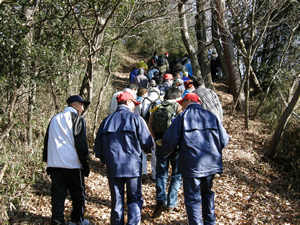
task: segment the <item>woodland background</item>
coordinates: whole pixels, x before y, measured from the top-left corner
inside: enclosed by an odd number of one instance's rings
[[[0,99],[0,224],[47,224],[50,216],[49,179],[45,172],[45,165],[41,159],[43,139],[50,118],[64,108],[66,99],[70,94],[80,94],[92,102],[85,114],[88,128],[89,142],[92,148],[95,133],[102,119],[107,115],[110,98],[115,91],[124,87],[131,69],[141,60],[147,61],[156,49],[159,53],[169,52],[171,61],[188,54],[192,62],[194,75],[203,80],[206,86],[216,90],[222,102],[225,112],[224,125],[233,139],[225,152],[225,175],[216,181],[217,203],[221,206],[216,210],[220,224],[299,224],[300,184],[300,111],[298,102],[300,91],[299,69],[300,47],[300,0],[179,0],[175,1],[153,0],[91,0],[87,1],[69,0],[0,0]],[[109,194],[102,166],[93,158],[93,174],[88,180],[88,218],[96,224],[107,224],[109,220]],[[183,204],[177,215],[165,215],[156,222],[149,218],[154,204],[154,183],[143,186],[146,202],[144,213],[144,224],[186,224]],[[213,83],[211,77],[209,51],[215,48],[221,60],[222,69],[225,79],[223,83]]]

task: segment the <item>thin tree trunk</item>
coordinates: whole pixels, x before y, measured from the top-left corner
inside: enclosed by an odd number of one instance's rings
[[[112,76],[111,69],[112,56],[114,45],[114,43],[113,43],[110,50],[108,66],[108,74],[105,79],[104,85],[101,88],[99,92],[98,98],[97,99],[97,103],[94,114],[94,123],[93,127],[92,132],[94,139],[96,138],[96,130],[98,119],[98,117],[101,104],[102,106],[102,101],[105,88],[106,89],[110,82]]]
[[[234,51],[233,42],[230,37],[225,18],[225,4],[224,0],[213,0],[212,2],[214,3],[213,18],[216,18],[215,25],[218,29],[219,33],[218,37],[214,37],[215,40],[221,40],[221,44],[222,50],[220,47],[216,46],[218,54],[221,59],[222,68],[226,75],[234,98],[234,101],[237,100],[239,101],[239,105],[242,109],[244,105],[245,97],[244,92],[239,93],[240,88],[241,84],[241,79],[238,72],[237,66],[234,62]],[[213,33],[216,34],[216,31]],[[222,53],[223,50],[223,55]]]
[[[197,53],[195,49],[191,43],[189,34],[188,29],[185,13],[185,5],[184,5],[187,1],[188,0],[183,0],[178,3],[179,22],[180,24],[180,29],[183,42],[188,53],[190,57],[191,63],[192,64],[193,76],[203,83],[204,85],[202,74],[201,76],[201,72],[199,64],[197,57]]]
[[[210,69],[210,65],[208,57],[207,40],[207,29],[209,25],[209,22],[207,13],[207,9],[210,5],[210,1],[204,0],[197,0],[196,3],[197,8],[197,12],[195,28],[198,46],[198,61],[200,65],[201,73],[207,87],[212,88],[213,88],[212,82],[212,78]]]
[[[272,139],[269,152],[267,153],[269,157],[274,158],[275,156],[277,147],[279,143],[284,129],[299,99],[300,93],[300,78],[298,78],[298,85],[297,90],[296,90],[292,99],[283,113],[279,121],[274,133],[272,137]]]

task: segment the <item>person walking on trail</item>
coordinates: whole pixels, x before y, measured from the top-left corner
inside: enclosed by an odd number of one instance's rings
[[[68,107],[65,108],[64,111],[59,113],[52,118],[48,126],[44,141],[43,161],[47,163],[47,172],[50,176],[51,180],[51,200],[52,210],[51,225],[65,225],[64,214],[64,205],[67,193],[67,190],[69,190],[71,197],[73,209],[71,215],[71,222],[67,223],[70,225],[86,225],[90,224],[88,220],[84,219],[85,201],[85,190],[84,177],[88,176],[90,171],[88,161],[88,146],[86,134],[86,128],[84,119],[80,116],[84,110],[89,104],[89,102],[84,100],[80,95],[72,95],[67,100]]]
[[[179,150],[179,168],[183,179],[184,199],[189,225],[216,225],[216,218],[214,208],[214,193],[212,190],[214,175],[223,172],[222,157],[222,150],[228,143],[229,137],[221,123],[214,114],[202,108],[199,97],[194,93],[187,93],[183,99],[178,102],[182,105],[184,111],[175,118],[172,124],[166,132],[163,138],[163,145],[160,152],[162,157],[167,157]]]
[[[184,84],[185,89],[182,95],[182,98],[184,98],[184,96],[188,93],[190,93],[194,91],[195,89],[194,85],[192,80],[187,80],[189,81],[185,81]]]
[[[147,94],[144,98],[140,105],[139,105],[136,107],[138,112],[140,112],[140,115],[143,117],[147,124],[149,123],[150,113],[151,109],[157,105],[161,103],[160,94],[160,92],[158,88],[156,87],[155,82],[154,80],[151,80],[151,86],[148,90]],[[154,180],[156,179],[156,165],[155,146],[152,150],[151,157],[151,171],[152,169],[151,175],[151,179]]]
[[[160,157],[160,152],[161,148],[162,138],[169,125],[170,125],[175,116],[181,112],[182,108],[176,101],[181,98],[181,93],[179,89],[173,87],[169,88],[166,94],[165,99],[161,104],[157,106],[151,114],[149,124],[150,130],[152,134],[155,139],[157,148],[156,151],[156,206],[152,217],[157,217],[161,215],[162,211],[166,209],[169,210],[173,210],[177,205],[178,191],[181,185],[181,175],[178,168],[178,160],[179,156],[178,151],[166,158]],[[169,165],[171,165],[172,171],[170,185],[168,191],[166,191],[168,178]]]
[[[135,113],[138,113],[136,114],[141,115],[141,110],[140,106],[141,106],[148,92],[148,89],[144,88],[139,88],[137,93],[137,97],[136,99],[140,104],[135,107]],[[144,183],[146,181],[147,175],[147,157],[146,153],[142,152],[142,182]]]
[[[149,80],[147,76],[145,74],[144,69],[141,68],[137,77],[135,77],[135,83],[137,84],[138,88],[148,88],[149,86]]]
[[[94,151],[97,158],[100,158],[101,162],[105,164],[107,169],[107,174],[111,196],[111,225],[124,225],[124,195],[125,187],[126,185],[127,201],[127,216],[128,220],[126,224],[135,225],[139,224],[141,220],[141,211],[143,203],[141,184],[142,164],[142,151],[150,152],[155,144],[153,139],[144,120],[138,115],[134,111],[135,106],[139,104],[129,92],[122,92],[117,96],[118,106],[117,111],[105,118],[100,125],[95,142]]]
[[[116,111],[118,106],[117,97],[120,93],[124,92],[124,91],[129,92],[134,96],[132,97],[136,98],[138,87],[136,84],[129,84],[128,87],[120,91],[115,92],[112,97],[110,104],[110,113],[112,113]]]
[[[166,93],[169,88],[172,87],[173,81],[173,75],[169,73],[167,73],[163,75],[163,83],[158,86],[158,87],[160,91],[160,95],[163,97]]]

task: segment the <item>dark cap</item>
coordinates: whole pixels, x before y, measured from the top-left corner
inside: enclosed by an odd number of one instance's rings
[[[85,100],[79,95],[74,95],[70,96],[67,100],[67,104],[69,105],[74,102],[78,102],[83,103],[85,107],[89,105],[90,103],[90,102]]]

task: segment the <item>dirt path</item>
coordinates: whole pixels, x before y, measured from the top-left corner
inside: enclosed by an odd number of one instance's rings
[[[224,158],[224,174],[214,180],[214,185],[217,221],[217,225],[228,225],[239,224],[250,225],[254,224],[271,225],[295,225],[300,224],[300,193],[293,192],[290,188],[287,177],[287,173],[273,169],[270,164],[262,160],[262,150],[265,142],[269,137],[269,131],[264,124],[258,121],[250,121],[251,130],[244,130],[244,121],[241,114],[231,115],[230,112],[232,97],[223,91],[225,87],[221,84],[217,84],[216,88],[224,109],[224,125],[231,137],[230,143],[223,152]],[[92,169],[91,174],[86,181],[87,196],[86,209],[86,217],[94,224],[103,225],[110,224],[110,195],[107,180],[105,176],[104,167],[98,160],[92,157]],[[23,206],[18,217],[13,220],[12,224],[49,224],[50,213],[50,185],[49,178],[45,175],[42,179],[41,184],[29,189],[30,197],[23,202]],[[147,225],[187,225],[187,219],[184,204],[182,186],[179,192],[179,197],[178,208],[176,212],[164,212],[158,219],[150,218],[155,205],[155,184],[149,179],[147,183],[143,184],[144,205],[142,217],[142,224]],[[67,200],[66,214],[69,219],[71,205],[69,200]],[[127,71],[118,74],[120,77],[128,75]],[[150,162],[148,159],[148,172],[151,173]]]

